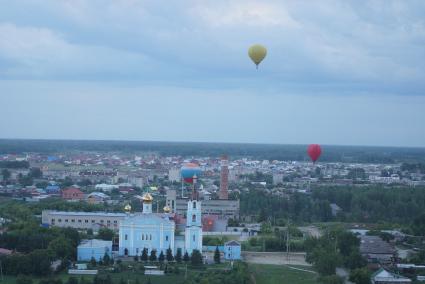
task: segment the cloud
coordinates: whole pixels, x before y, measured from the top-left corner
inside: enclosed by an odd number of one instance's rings
[[[242,86],[292,90],[296,88],[309,89],[311,93],[324,85],[330,93],[351,90],[385,93],[390,90],[402,94],[422,94],[425,86],[425,66],[424,62],[425,26],[423,17],[425,6],[424,1],[370,1],[362,4],[357,1],[240,1],[137,1],[133,0],[107,1],[92,0],[56,1],[29,0],[3,4],[0,13],[0,72],[4,78],[17,79],[127,81],[138,83],[232,88]],[[266,45],[270,52],[261,67],[261,72],[253,73],[254,69],[246,54],[250,44],[259,42]]]

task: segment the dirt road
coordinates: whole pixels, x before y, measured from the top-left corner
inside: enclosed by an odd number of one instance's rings
[[[290,253],[289,260],[285,252],[251,252],[243,251],[242,254],[243,260],[249,263],[264,264],[274,264],[278,265],[287,264],[293,265],[312,266],[305,261],[305,253]]]

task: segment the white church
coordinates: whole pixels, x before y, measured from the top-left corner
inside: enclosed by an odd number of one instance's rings
[[[143,212],[135,214],[130,213],[131,209],[129,205],[126,206],[127,216],[120,222],[119,231],[119,256],[140,256],[146,247],[149,255],[152,250],[156,250],[158,256],[161,251],[165,254],[167,249],[171,247],[174,256],[179,248],[182,254],[186,253],[191,254],[193,250],[198,250],[202,253],[202,233],[201,210],[201,202],[197,200],[194,193],[187,203],[187,218],[184,236],[175,236],[176,225],[170,213],[170,209],[168,206],[164,207],[164,213],[152,213],[152,206],[153,198],[150,193],[143,194]]]

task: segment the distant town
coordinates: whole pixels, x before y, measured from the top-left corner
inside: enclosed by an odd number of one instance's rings
[[[48,253],[49,263],[43,268],[36,268],[40,276],[65,269],[69,275],[102,275],[101,271],[109,267],[125,271],[124,262],[134,267],[134,261],[143,263],[143,274],[157,277],[187,268],[179,264],[190,263],[192,267],[248,264],[250,268],[242,266],[236,269],[252,269],[256,265],[285,265],[289,270],[304,266],[306,281],[318,279],[343,279],[357,283],[357,278],[378,283],[383,278],[388,283],[408,283],[425,278],[425,251],[423,247],[425,168],[421,162],[370,163],[346,162],[327,162],[303,160],[271,160],[248,157],[222,155],[209,157],[199,156],[165,155],[153,152],[71,150],[52,153],[38,152],[0,153],[0,218],[1,222],[0,253],[4,274],[25,274],[14,264],[25,253],[34,254],[33,248]],[[24,241],[12,241],[23,233],[24,228],[15,227],[16,221],[39,227]],[[52,234],[53,240],[43,245],[32,243],[41,234]],[[74,230],[79,237],[62,248],[54,245],[70,239],[68,230]],[[56,229],[65,230],[57,237]]]

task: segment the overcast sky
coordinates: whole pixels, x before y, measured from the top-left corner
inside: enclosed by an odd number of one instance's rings
[[[214,1],[58,0],[0,0],[0,138],[90,139],[188,141],[273,143],[311,143],[359,145],[425,146],[425,1],[340,1],[252,1],[246,0]],[[247,55],[247,48],[254,43],[260,43],[268,47],[268,54],[257,71]]]

